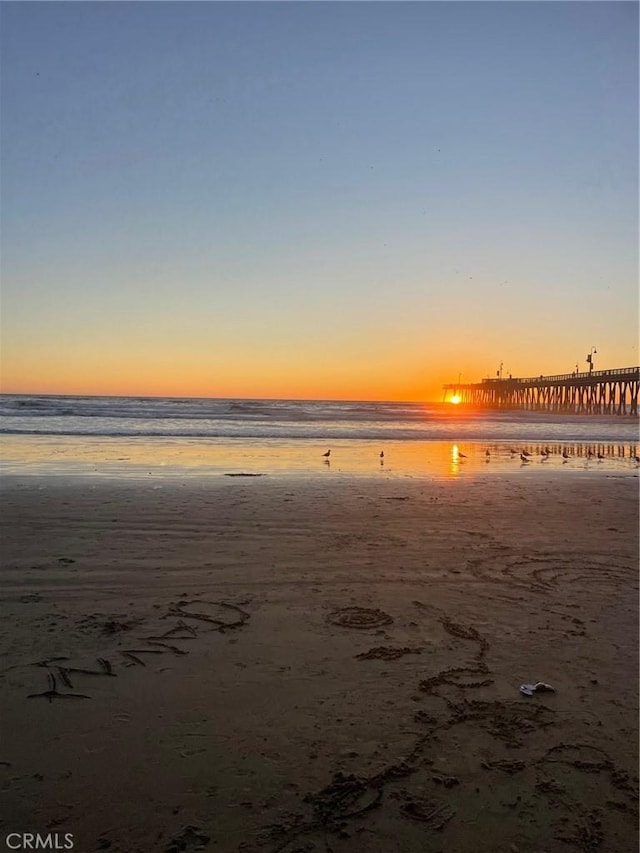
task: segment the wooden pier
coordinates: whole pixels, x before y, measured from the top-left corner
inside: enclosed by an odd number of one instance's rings
[[[450,401],[454,398],[460,403],[484,408],[538,410],[550,412],[595,415],[601,414],[638,416],[638,401],[640,382],[640,366],[608,370],[539,377],[486,379],[476,384],[455,383],[443,386],[444,394],[443,401]]]

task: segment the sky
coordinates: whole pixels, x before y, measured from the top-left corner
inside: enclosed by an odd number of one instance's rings
[[[4,2],[0,3],[1,75],[1,390],[5,392],[403,400],[440,400],[442,383],[478,381],[500,369],[517,377],[587,370],[586,355],[593,349],[596,370],[638,365],[638,3],[579,2]]]

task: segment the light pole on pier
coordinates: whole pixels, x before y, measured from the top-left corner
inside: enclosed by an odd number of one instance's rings
[[[595,347],[596,346],[592,346],[590,352],[587,356],[586,361],[589,365],[589,372],[591,373],[593,369],[593,355],[598,353]]]

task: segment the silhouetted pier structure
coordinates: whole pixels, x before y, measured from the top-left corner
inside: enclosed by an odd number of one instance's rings
[[[487,379],[475,384],[457,383],[444,385],[444,401],[453,397],[459,398],[459,402],[486,408],[536,410],[561,413],[628,415],[638,415],[638,401],[640,382],[640,367],[624,368],[549,376]]]

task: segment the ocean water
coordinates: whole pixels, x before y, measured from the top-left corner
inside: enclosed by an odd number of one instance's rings
[[[264,473],[279,471],[312,472],[326,450],[332,448],[331,469],[361,473],[384,467],[385,472],[425,472],[425,467],[443,465],[450,474],[452,459],[472,470],[479,462],[510,463],[525,449],[532,454],[532,461],[546,445],[552,450],[549,462],[559,461],[563,452],[587,464],[600,453],[600,463],[631,463],[638,443],[638,420],[631,417],[564,415],[541,412],[472,410],[449,404],[426,403],[102,397],[0,394],[0,434],[3,473],[23,473],[27,471],[112,473],[120,477],[145,472],[233,472],[248,465]]]
[[[151,398],[64,396],[25,396],[0,394],[0,434],[58,436],[283,439],[349,440],[481,440],[617,442],[634,442],[638,434],[637,421],[628,417],[555,415],[541,412],[468,410],[448,404],[424,403]]]

